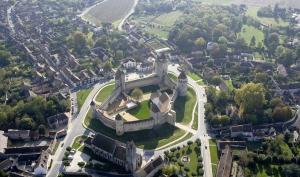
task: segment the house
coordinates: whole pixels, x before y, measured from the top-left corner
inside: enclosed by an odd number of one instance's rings
[[[92,137],[88,137],[85,141],[85,146],[93,151],[94,154],[99,156],[115,164],[124,168],[128,171],[133,172],[140,168],[140,167],[142,163],[142,159],[141,155],[136,153],[136,148],[133,142],[129,142],[126,144],[120,142],[104,135],[100,134],[97,134]]]
[[[228,145],[224,148],[226,149],[222,149],[220,160],[218,164],[217,172],[216,177],[230,177],[232,165],[232,159],[233,161],[232,154],[230,147]]]
[[[245,124],[243,125],[235,125],[230,127],[230,134],[231,138],[235,138],[240,136],[248,138],[252,138],[253,136],[253,132],[252,125],[250,124]]]
[[[59,113],[59,114],[46,118],[47,120],[48,126],[52,129],[64,128],[68,126],[69,119],[69,115],[66,113]]]
[[[0,131],[0,154],[3,154],[5,149],[6,147],[7,149],[7,145],[8,137],[4,135],[4,131]]]
[[[37,176],[46,175],[47,173],[48,166],[50,161],[49,158],[50,154],[50,150],[49,148],[46,150],[42,151],[42,152],[35,165],[34,166],[34,175]]]
[[[127,69],[130,70],[131,69],[135,69],[137,65],[135,60],[132,58],[126,58],[128,59],[123,59],[122,62],[122,66]]]
[[[151,177],[155,175],[162,167],[164,163],[163,158],[160,156],[159,156],[154,159],[153,159],[149,162],[142,168],[138,171],[136,172],[135,176],[142,177]]]
[[[283,66],[285,65],[279,64],[277,66],[277,73],[282,76],[285,77],[289,76],[288,75],[288,74],[285,67]]]
[[[13,129],[9,129],[7,133],[8,138],[12,140],[29,140],[30,138],[30,130],[21,130]]]

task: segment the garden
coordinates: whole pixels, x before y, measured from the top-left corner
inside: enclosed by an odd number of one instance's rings
[[[204,174],[203,167],[203,160],[201,156],[201,143],[199,139],[198,138],[195,142],[189,141],[188,140],[187,144],[182,147],[175,147],[170,149],[170,151],[166,151],[164,152],[165,156],[165,159],[167,159],[168,163],[164,166],[162,170],[162,174],[169,176],[175,175],[192,176],[201,176]]]

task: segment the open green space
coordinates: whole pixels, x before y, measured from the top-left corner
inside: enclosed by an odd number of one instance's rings
[[[268,177],[271,175],[268,175],[267,171],[272,171],[272,173],[273,173],[275,177],[282,177],[286,175],[281,174],[279,169],[280,165],[268,164],[269,165],[256,164],[256,166],[258,170],[254,172],[251,169],[247,168],[255,174],[252,174],[258,177]]]
[[[101,102],[102,102],[109,98],[109,97],[112,93],[114,90],[115,84],[109,84],[111,85],[104,86],[100,91],[96,97],[96,101]]]
[[[133,21],[145,31],[149,33],[157,36],[163,39],[167,39],[168,37],[169,32],[177,20],[181,17],[183,13],[180,11],[171,11],[173,12],[163,13],[157,16],[150,15],[140,16],[134,16],[130,19]]]
[[[71,146],[72,148],[78,150],[79,149],[81,145],[83,145],[84,140],[88,139],[87,138],[86,136],[79,136],[75,138]]]
[[[176,82],[178,81],[178,77],[172,73],[168,73],[169,78],[173,81]]]
[[[276,26],[288,26],[289,23],[284,21],[281,19],[275,20],[274,18],[258,17],[257,15],[257,11],[258,11],[260,7],[258,6],[248,6],[248,9],[246,13],[247,16],[250,16],[258,20],[263,24],[265,25]]]
[[[182,124],[186,125],[190,123],[192,119],[193,112],[194,106],[196,103],[196,95],[194,91],[191,87],[188,87],[187,95],[183,97],[178,96],[174,104],[174,109],[176,112],[176,122],[182,123]]]
[[[210,139],[209,142],[209,146],[211,159],[212,167],[213,176],[216,176],[217,168],[217,167],[219,160],[217,148],[216,141],[214,139]]]
[[[197,104],[194,114],[194,118],[192,126],[193,129],[197,130],[198,128],[198,104]]]
[[[200,83],[203,83],[203,79],[197,74],[193,72],[187,72],[187,75],[195,81],[198,81],[196,82],[201,81]]]
[[[186,146],[179,149],[180,150],[176,149],[174,152],[170,152],[170,154],[168,155],[174,165],[176,165],[179,170],[179,173],[183,173],[185,177],[186,176],[195,176],[191,174],[195,174],[199,176],[203,176],[200,174],[199,175],[197,168],[198,164],[202,164],[201,149],[200,145],[196,144],[198,143],[194,143],[190,145],[186,145]],[[188,157],[190,161],[186,162],[182,161],[183,156],[184,157]],[[183,163],[183,167],[180,167],[179,163]],[[188,171],[184,169],[186,169],[187,167]]]
[[[252,26],[247,25],[243,25],[243,26],[240,33],[238,33],[238,35],[245,39],[246,42],[249,46],[251,42],[251,40],[253,37],[254,36],[256,40],[256,45],[257,47],[259,42],[261,42],[263,45],[264,35],[263,31]]]
[[[79,110],[80,110],[85,101],[92,89],[93,88],[86,88],[88,89],[83,89],[77,92],[77,102]]]
[[[170,27],[174,25],[177,19],[180,18],[180,17],[183,13],[180,11],[171,11],[173,12],[165,13],[159,16],[154,19],[154,22],[162,25]]]
[[[180,139],[176,141],[175,141],[172,143],[164,147],[160,148],[157,149],[160,150],[160,149],[170,147],[175,145],[179,143],[187,140],[191,138],[193,135],[192,133],[187,133],[186,135],[181,138],[183,139]]]
[[[149,149],[154,149],[162,146],[171,142],[175,141],[181,137],[184,136],[185,133],[186,132],[173,126],[168,124],[164,124],[158,127],[149,130],[145,130],[134,132],[126,133],[122,136],[117,136],[115,130],[109,128],[102,124],[99,120],[95,119],[92,118],[92,110],[90,109],[84,121],[84,125],[88,128],[89,128],[97,132],[101,133],[114,139],[116,139],[120,141],[125,142],[132,140],[134,141],[136,145],[140,148]]]
[[[140,102],[137,107],[134,108],[127,111],[129,113],[139,119],[142,120],[150,118],[151,114],[150,116],[150,102],[149,100],[145,100],[145,101]]]

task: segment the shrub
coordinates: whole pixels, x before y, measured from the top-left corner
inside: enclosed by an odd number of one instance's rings
[[[202,176],[204,173],[203,169],[198,169],[198,175]]]
[[[71,151],[72,149],[69,145],[66,149],[67,151]]]

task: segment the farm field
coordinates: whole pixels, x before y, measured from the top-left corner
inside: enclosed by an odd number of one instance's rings
[[[106,0],[93,7],[86,13],[83,16],[84,19],[91,22],[92,23],[99,26],[103,22],[108,22],[117,25],[123,17],[125,17],[127,13],[129,13],[131,9],[134,5],[135,0]]]

